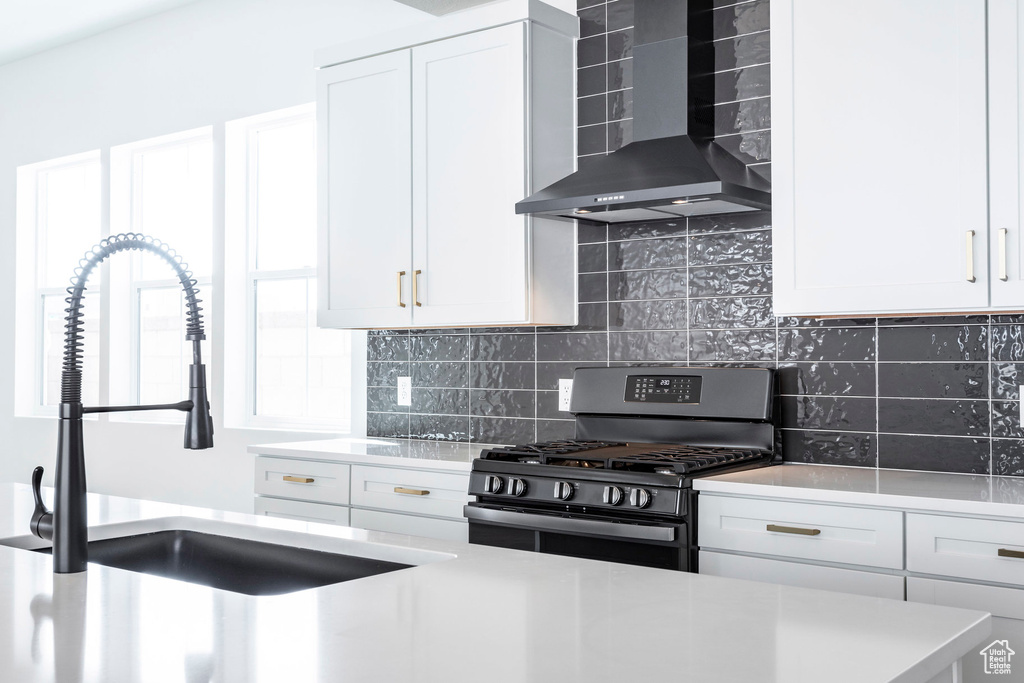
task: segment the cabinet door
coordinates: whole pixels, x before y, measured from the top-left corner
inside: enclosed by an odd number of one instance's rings
[[[992,278],[991,294],[993,307],[1024,309],[1024,241],[1020,232],[1024,226],[1024,195],[1021,191],[1021,165],[1024,161],[1024,136],[1021,131],[1024,108],[1024,6],[1023,0],[989,0],[989,55],[990,189],[991,231],[993,242],[991,266]]]
[[[774,295],[776,315],[806,315],[969,310],[988,306],[988,253],[986,124],[986,5],[985,0],[860,0],[773,0],[771,7],[772,58]]]
[[[318,72],[317,94],[319,189],[319,293],[318,324],[328,327],[396,327],[409,326],[411,301],[411,186],[410,53],[406,50],[333,66]]]
[[[525,25],[513,24],[413,48],[413,262],[418,274],[417,297],[422,306],[414,306],[413,323],[418,326],[524,321],[527,314],[528,219],[515,215],[514,204],[526,194],[525,95]]]
[[[905,591],[903,576],[843,568],[806,564],[796,562],[705,551],[701,550],[699,554],[699,573],[723,577],[764,582],[799,587],[903,600]]]

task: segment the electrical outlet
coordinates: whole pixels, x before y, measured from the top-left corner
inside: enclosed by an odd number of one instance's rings
[[[559,393],[559,411],[569,411],[572,392],[573,380],[571,379],[559,379],[558,387]]]
[[[397,378],[397,404],[404,406],[411,406],[411,378],[407,376],[401,376]]]

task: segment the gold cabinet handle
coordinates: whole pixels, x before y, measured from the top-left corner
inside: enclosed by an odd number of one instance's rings
[[[397,271],[397,305],[404,308],[407,305],[403,302],[402,289],[402,279],[405,274],[406,276],[406,271]]]
[[[301,477],[289,475],[283,476],[283,480],[288,482],[301,483],[306,484],[314,482],[314,478],[308,477]]]
[[[768,524],[765,529],[770,532],[774,532],[794,534],[813,536],[819,535],[822,532],[818,529],[783,526],[772,524]]]
[[[1013,550],[1004,548],[999,548],[996,554],[1000,557],[1006,557],[1011,558],[1024,559],[1024,551]]]
[[[966,259],[967,273],[966,280],[971,283],[977,282],[974,273],[974,242],[975,230],[968,230],[966,233]]]
[[[418,283],[419,275],[423,272],[420,270],[413,270],[412,288],[412,292],[414,305],[418,307],[423,306],[419,300],[418,287]]]
[[[401,487],[394,487],[394,492],[396,493],[413,495],[422,496],[429,495],[430,491],[428,490],[413,489]]]
[[[999,280],[1004,281],[1008,281],[1007,266],[1006,245],[1008,229],[1003,228],[998,231],[999,272]]]

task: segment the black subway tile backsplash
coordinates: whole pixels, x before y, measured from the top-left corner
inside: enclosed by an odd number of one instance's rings
[[[519,389],[535,389],[536,368],[534,363],[524,362],[472,362],[470,366],[470,386],[474,388]]]
[[[868,433],[837,432],[784,429],[781,434],[783,456],[787,461],[805,463],[851,466],[875,467],[877,460],[876,435]]]
[[[686,265],[686,238],[667,238],[665,239],[635,240],[612,242],[608,243],[608,270],[636,270],[640,269],[682,267]]]
[[[886,397],[925,397],[987,399],[989,388],[988,378],[989,368],[988,363],[878,363],[878,395]]]
[[[526,442],[574,437],[572,414],[558,410],[558,380],[571,378],[575,368],[631,365],[761,367],[777,369],[780,423],[776,441],[785,461],[1024,476],[1024,437],[1020,417],[1020,385],[1024,383],[1024,316],[1016,314],[843,319],[774,318],[772,310],[771,212],[755,212],[617,224],[579,223],[579,325],[566,328],[541,327],[371,331],[367,349],[367,429],[369,435],[499,443]],[[719,144],[743,161],[751,171],[770,179],[771,138],[769,0],[714,0],[715,130]],[[578,44],[578,164],[581,168],[632,140],[634,0],[578,0],[583,37]],[[397,406],[397,377],[412,376],[412,406]]]
[[[929,399],[900,399],[878,398],[878,428],[879,432],[913,434],[932,434],[966,436],[989,436],[990,424],[990,408],[987,401]]]
[[[778,365],[777,381],[780,394],[797,395],[852,396],[874,396],[876,392],[876,365],[871,363],[831,362],[794,363],[785,362]]]
[[[928,325],[924,326],[879,327],[878,345],[879,361],[987,361],[987,347],[988,331],[985,325],[965,325],[943,326]]]
[[[800,396],[782,396],[781,401],[783,419],[781,426],[785,428],[871,432],[876,432],[876,398],[860,397]]]
[[[940,437],[934,436],[914,436],[894,434],[878,434],[878,466],[885,468],[940,471],[979,474],[990,474],[990,445],[988,439]]]

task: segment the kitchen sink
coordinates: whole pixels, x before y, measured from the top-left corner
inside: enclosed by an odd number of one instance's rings
[[[454,558],[450,554],[403,547],[381,545],[348,539],[194,518],[174,517],[94,527],[89,529],[88,562],[184,581],[254,596],[278,595],[411,568],[417,565]],[[0,544],[45,553],[51,553],[51,547],[35,547],[31,536],[0,540]]]
[[[180,529],[88,542],[88,558],[91,563],[170,578],[250,595],[277,595],[410,568],[411,565],[268,543]],[[36,551],[50,554],[51,548],[42,548]]]

